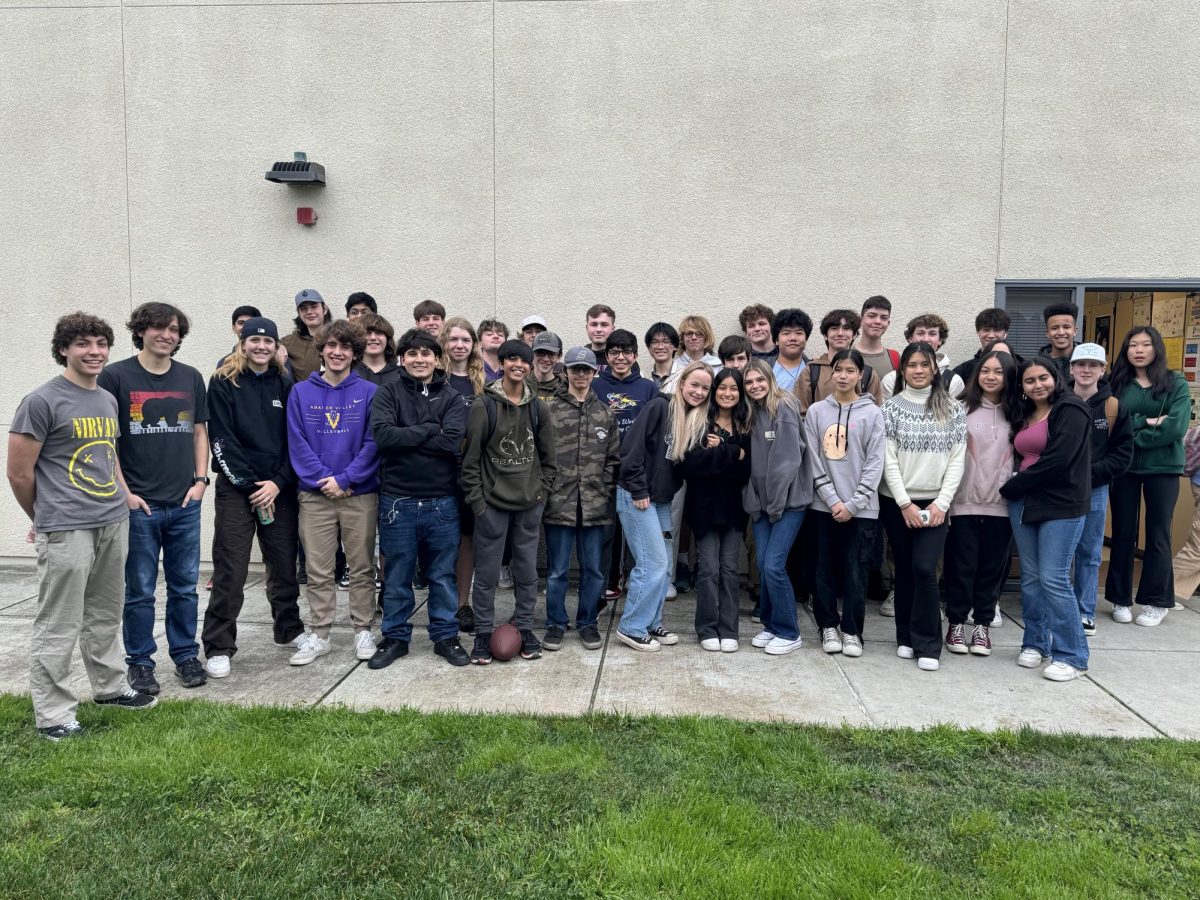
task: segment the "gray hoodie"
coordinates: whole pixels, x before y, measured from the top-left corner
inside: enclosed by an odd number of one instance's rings
[[[781,402],[773,420],[761,407],[754,412],[751,430],[751,475],[743,491],[744,510],[756,521],[765,513],[771,522],[777,522],[785,510],[806,508],[812,500],[812,481],[805,463],[805,445],[798,407],[790,402]]]
[[[813,509],[827,513],[839,500],[855,518],[877,519],[879,514],[878,488],[883,472],[886,453],[886,439],[883,413],[870,395],[864,395],[847,405],[839,404],[831,395],[808,408],[804,429],[814,487]]]

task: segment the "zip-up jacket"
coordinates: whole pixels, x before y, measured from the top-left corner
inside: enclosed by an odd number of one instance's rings
[[[609,505],[616,479],[620,442],[615,421],[611,414],[594,392],[589,391],[582,404],[565,390],[552,397],[547,403],[553,428],[553,438],[557,453],[555,479],[547,501],[543,519],[546,524],[572,526],[597,526],[610,524]]]
[[[741,495],[750,473],[750,438],[749,434],[736,436],[722,430],[715,425],[710,425],[704,440],[685,454],[677,464],[677,470],[689,487],[685,495],[683,517],[697,537],[701,537],[719,528],[726,528],[741,532],[745,529],[747,518]],[[705,446],[707,435],[716,433],[722,438],[722,442],[713,448]]]
[[[1092,490],[1110,484],[1115,478],[1128,470],[1134,455],[1133,431],[1129,413],[1125,405],[1114,400],[1117,410],[1110,433],[1106,407],[1112,395],[1107,381],[1097,385],[1097,392],[1085,401],[1092,416],[1091,447],[1091,476]]]
[[[248,495],[258,490],[257,481],[272,480],[281,491],[295,487],[296,481],[288,456],[287,437],[287,398],[291,384],[272,364],[261,376],[249,370],[239,375],[237,387],[229,380],[215,375],[210,378],[208,390],[209,413],[208,432],[214,465],[235,488]]]
[[[781,401],[773,418],[762,408],[756,408],[751,424],[750,448],[751,472],[743,493],[743,507],[756,522],[763,514],[773,523],[778,521],[786,510],[806,509],[813,499],[813,479],[805,458],[806,446],[798,408],[794,403]]]
[[[1027,524],[1084,516],[1089,512],[1091,501],[1091,482],[1090,477],[1092,416],[1087,404],[1069,391],[1064,391],[1053,406],[1047,420],[1047,443],[1038,460],[1026,469],[1018,472],[999,489],[1007,500],[1024,498],[1023,522]]]
[[[458,466],[463,438],[466,430],[467,411],[458,392],[447,384],[443,370],[438,369],[427,385],[402,372],[400,379],[388,383],[376,390],[371,408],[371,427],[381,462],[381,491],[391,497],[426,499],[453,496],[457,493]]]
[[[337,386],[328,383],[321,374],[313,373],[309,379],[293,388],[288,399],[288,439],[289,456],[301,490],[320,491],[319,481],[332,476],[341,490],[351,489],[356,494],[374,493],[379,490],[378,453],[370,430],[370,412],[376,386],[352,372]]]
[[[883,474],[886,452],[886,441],[883,412],[868,393],[843,406],[830,395],[810,407],[803,423],[814,490],[811,508],[829,513],[835,503],[841,502],[854,518],[877,519],[879,514],[878,487]]]
[[[1000,493],[1000,488],[1011,475],[1014,467],[1010,424],[1003,408],[983,397],[980,407],[967,414],[967,443],[963,475],[949,511],[950,516],[961,515],[1008,517],[1008,504]]]
[[[629,493],[634,501],[649,498],[653,503],[670,503],[681,485],[675,466],[667,456],[670,437],[670,399],[658,394],[642,410],[621,443],[618,485]]]
[[[642,376],[639,367],[635,362],[628,376],[618,379],[609,368],[601,370],[593,380],[592,389],[610,411],[616,421],[620,438],[623,440],[640,412],[659,392],[654,382]]]
[[[1190,420],[1190,400],[1188,383],[1181,374],[1175,372],[1173,386],[1167,394],[1155,395],[1150,388],[1143,388],[1132,380],[1123,390],[1119,397],[1122,406],[1128,410],[1133,431],[1134,447],[1133,459],[1127,471],[1137,474],[1183,474],[1184,459],[1183,440]],[[1165,416],[1166,420],[1155,426],[1146,425],[1147,419]]]
[[[554,430],[549,411],[528,382],[523,382],[521,399],[515,404],[506,397],[501,380],[489,384],[470,410],[460,481],[466,502],[477,515],[482,515],[488,506],[507,511],[520,511],[532,508],[549,496],[556,476],[557,460],[554,444]],[[489,435],[488,401],[495,409],[495,426]],[[531,410],[534,403],[540,405],[536,431]]]

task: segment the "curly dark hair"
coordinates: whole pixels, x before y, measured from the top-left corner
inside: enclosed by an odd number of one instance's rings
[[[115,341],[114,332],[105,320],[82,311],[77,311],[63,316],[57,321],[52,339],[52,356],[59,365],[66,367],[65,352],[75,340],[81,337],[104,337],[111,348]]]
[[[348,345],[352,348],[354,359],[360,361],[365,351],[366,332],[358,322],[351,322],[343,319],[339,319],[324,325],[318,329],[314,336],[314,342],[319,352],[331,340]]]
[[[134,346],[141,351],[144,347],[143,337],[147,328],[167,328],[174,318],[178,324],[179,342],[170,355],[173,356],[177,353],[190,329],[189,319],[181,310],[169,304],[158,302],[149,302],[141,305],[134,310],[126,327],[131,333]]]

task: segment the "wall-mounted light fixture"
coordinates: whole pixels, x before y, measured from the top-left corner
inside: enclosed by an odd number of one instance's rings
[[[275,162],[269,171],[265,173],[265,179],[271,182],[299,187],[310,186],[324,186],[326,182],[324,165],[307,161],[307,155],[303,152],[295,152],[293,162]],[[308,226],[315,225],[318,215],[313,207],[296,207],[296,222]]]

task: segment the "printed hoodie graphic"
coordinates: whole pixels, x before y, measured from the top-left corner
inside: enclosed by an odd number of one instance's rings
[[[544,501],[552,488],[556,471],[556,461],[550,412],[529,383],[523,383],[521,400],[513,404],[504,393],[502,380],[486,385],[484,393],[471,408],[460,481],[467,502],[478,516],[488,506],[507,511],[522,511]],[[534,428],[532,404],[538,404],[538,428]],[[495,410],[494,429],[490,426],[488,408]]]

